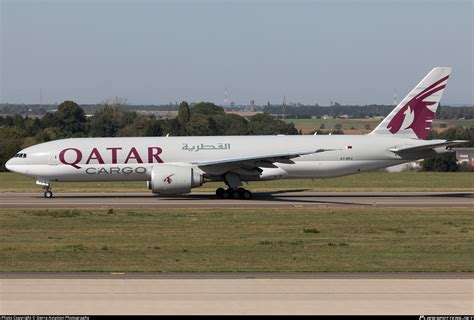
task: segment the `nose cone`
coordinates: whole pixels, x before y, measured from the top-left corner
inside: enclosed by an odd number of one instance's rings
[[[13,171],[12,168],[12,159],[10,159],[6,162],[5,166],[7,170],[12,171]]]
[[[21,171],[22,166],[23,167],[19,162],[18,164],[18,159],[12,158],[5,163],[5,165],[6,169],[11,172],[19,173],[23,173]]]

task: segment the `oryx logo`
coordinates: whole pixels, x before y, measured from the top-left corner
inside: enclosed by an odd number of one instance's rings
[[[176,174],[170,174],[172,175],[168,175],[163,181],[164,183],[171,184],[173,180],[170,178]]]
[[[428,129],[430,128],[435,115],[436,110],[432,111],[429,107],[437,103],[436,101],[423,101],[427,98],[439,91],[445,88],[446,84],[439,85],[450,77],[446,76],[426,88],[414,97],[403,106],[396,115],[392,118],[387,127],[392,134],[394,134],[401,130],[413,129],[413,131],[419,139],[426,139],[428,134]]]

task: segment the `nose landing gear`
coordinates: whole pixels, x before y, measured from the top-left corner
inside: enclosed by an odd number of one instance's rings
[[[48,180],[44,180],[39,178],[36,180],[36,184],[42,186],[44,190],[44,197],[47,198],[51,198],[53,197],[53,193],[52,193],[50,184]]]
[[[44,197],[47,198],[52,198],[53,196],[53,194],[49,186],[45,186],[44,189],[45,190],[44,193]]]

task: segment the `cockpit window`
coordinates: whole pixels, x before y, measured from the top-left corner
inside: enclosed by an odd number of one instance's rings
[[[18,153],[14,155],[14,158],[26,158],[27,156],[27,154],[25,153]]]

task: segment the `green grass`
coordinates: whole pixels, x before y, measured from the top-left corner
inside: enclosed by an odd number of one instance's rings
[[[445,173],[423,172],[403,172],[399,173],[371,172],[338,178],[319,180],[304,179],[268,181],[264,182],[251,182],[245,187],[255,192],[269,191],[290,190],[335,191],[474,191],[474,172]],[[97,182],[75,183],[53,183],[53,191],[58,192],[147,192],[146,183],[142,182]],[[13,173],[0,173],[0,192],[41,192],[40,186],[35,185],[35,181]],[[207,183],[203,186],[193,190],[193,192],[212,191],[224,185],[223,183]]]
[[[218,271],[312,271],[333,272],[352,271],[389,272],[407,271],[474,272],[474,224],[472,208],[355,208],[326,208],[244,209],[195,209],[121,210],[44,210],[0,209],[0,271],[102,271],[106,272],[135,271]]]
[[[380,122],[382,120],[379,118],[370,118],[366,119],[285,119],[284,121],[288,123],[292,122],[297,129],[320,129],[321,124],[324,124],[326,129],[334,129],[334,126],[338,123],[342,125],[342,129],[345,130],[355,129],[358,130],[365,130],[367,124],[370,125],[370,130],[374,129]],[[445,123],[449,127],[457,126],[470,127],[474,127],[474,120],[473,119],[469,120],[435,120],[433,123],[433,128],[440,128],[441,123]]]
[[[461,119],[457,120],[451,120],[449,119],[445,120],[441,119],[437,120],[435,119],[433,123],[433,127],[436,128],[440,128],[440,124],[443,123],[445,123],[449,129],[449,127],[452,127],[461,126],[467,128],[474,127],[474,119],[462,120]]]

